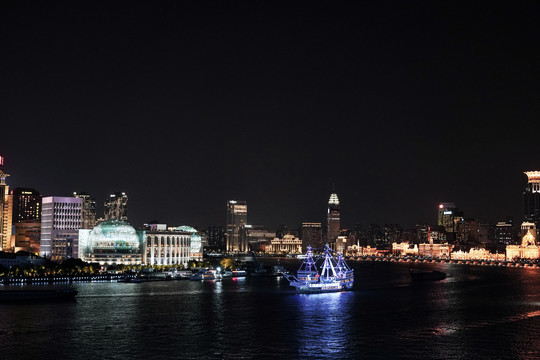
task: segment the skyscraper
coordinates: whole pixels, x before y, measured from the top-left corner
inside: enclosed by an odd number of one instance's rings
[[[244,230],[247,223],[247,205],[246,201],[241,201],[231,200],[227,202],[227,225],[226,229],[227,245],[227,252],[247,252],[248,248],[247,237],[241,234],[246,232]]]
[[[15,228],[15,251],[21,250],[33,253],[39,253],[40,243],[41,221],[41,205],[42,197],[40,193],[34,189],[28,188],[15,188],[10,191],[13,198],[13,224]]]
[[[327,219],[327,231],[326,242],[330,243],[334,242],[340,234],[340,209],[339,200],[337,195],[334,191],[330,196],[328,204]]]
[[[105,207],[104,214],[105,220],[109,220],[114,219],[120,220],[127,221],[128,217],[127,216],[127,206],[128,198],[125,192],[110,194],[110,196],[105,200],[104,207]]]
[[[13,214],[12,219],[14,223],[19,223],[25,221],[40,221],[41,217],[41,201],[42,197],[40,193],[34,189],[30,188],[15,188],[11,190],[11,194],[13,197]]]
[[[0,250],[7,251],[14,251],[14,238],[12,235],[12,210],[13,202],[12,195],[9,194],[9,187],[5,181],[9,174],[4,173],[1,168],[0,169]],[[3,165],[3,157],[0,156],[0,167]]]
[[[457,230],[457,223],[463,219],[463,212],[456,208],[453,203],[441,203],[438,208],[438,221],[437,226],[443,226],[447,233],[455,233]]]
[[[302,241],[302,252],[307,252],[307,246],[311,246],[313,248],[324,248],[322,233],[322,223],[317,223],[306,222],[302,224],[300,234]]]
[[[75,198],[82,198],[82,222],[81,229],[93,229],[96,225],[97,222],[96,217],[96,203],[95,199],[88,194],[84,192],[74,192],[73,194]]]
[[[538,229],[539,228],[540,222],[540,171],[528,171],[524,173],[528,176],[528,182],[523,192],[524,217],[524,221],[534,223]]]

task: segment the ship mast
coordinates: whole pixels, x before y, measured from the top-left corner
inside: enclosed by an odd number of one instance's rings
[[[337,276],[336,273],[333,256],[331,255],[329,247],[327,243],[325,246],[324,253],[324,261],[321,272],[321,279],[326,281],[331,280]]]

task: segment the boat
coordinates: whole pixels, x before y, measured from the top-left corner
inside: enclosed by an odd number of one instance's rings
[[[416,269],[410,269],[410,274],[412,279],[415,280],[442,280],[446,278],[447,277],[447,273],[440,271],[436,270],[428,271],[424,271]]]
[[[191,274],[190,280],[214,280],[218,277],[216,273],[217,271],[213,269],[203,269],[205,270],[201,270],[196,273],[192,275]]]
[[[13,302],[27,302],[50,301],[72,300],[78,292],[74,287],[52,287],[54,288],[47,287],[45,288],[33,287],[32,288],[0,289],[0,302],[4,303]]]
[[[243,269],[238,269],[236,270],[232,270],[232,277],[246,277],[247,275],[247,271]]]
[[[354,270],[349,267],[344,260],[341,253],[337,253],[337,260],[334,258],[328,245],[326,243],[323,253],[319,259],[322,259],[322,265],[319,273],[316,262],[313,258],[312,248],[308,246],[306,255],[300,267],[297,271],[295,276],[291,274],[283,273],[283,275],[290,283],[290,285],[296,288],[297,293],[302,294],[338,292],[352,289],[354,280]]]

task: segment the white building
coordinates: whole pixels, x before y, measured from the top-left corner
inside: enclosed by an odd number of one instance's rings
[[[188,261],[192,259],[192,233],[187,231],[169,230],[155,230],[145,231],[145,249],[143,255],[143,263],[150,266],[159,265],[182,265],[187,268]],[[197,246],[200,248],[200,242]]]
[[[42,198],[41,238],[40,243],[40,255],[55,260],[63,260],[67,258],[78,258],[78,231],[81,227],[82,223],[82,198],[51,196]]]

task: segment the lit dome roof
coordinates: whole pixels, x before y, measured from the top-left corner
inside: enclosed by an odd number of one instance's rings
[[[88,239],[88,245],[90,252],[124,253],[131,253],[138,252],[141,242],[140,238],[135,229],[125,221],[114,219],[103,222],[96,226],[90,233]]]
[[[185,225],[177,227],[176,227],[175,231],[180,231],[193,233],[197,233],[197,230],[190,226]]]

